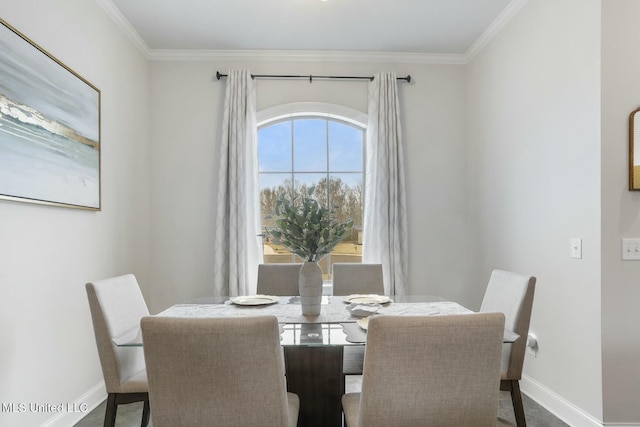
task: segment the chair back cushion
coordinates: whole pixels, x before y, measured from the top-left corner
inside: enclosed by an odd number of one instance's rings
[[[154,427],[197,426],[242,427],[284,427],[288,425],[289,419],[283,356],[277,319],[273,316],[241,318],[175,318],[150,316],[142,319],[141,324],[149,385],[149,394]]]
[[[147,392],[146,380],[143,374],[145,367],[142,347],[117,347],[112,340],[138,330],[140,319],[145,316],[150,315],[134,274],[120,276],[87,283],[86,287],[98,351],[106,387],[108,393]]]
[[[411,426],[432,427],[459,427],[463,426],[486,427],[496,427],[499,396],[501,346],[504,327],[504,316],[500,313],[476,314],[449,316],[387,316],[373,317],[369,323],[359,414],[359,427],[407,427]]]
[[[344,296],[354,294],[371,294],[384,295],[383,273],[381,264],[340,263],[334,263],[332,268],[333,270],[333,295],[340,296]]]
[[[480,308],[480,312],[502,312],[505,316],[505,328],[518,334],[519,338],[513,344],[503,344],[503,379],[519,380],[521,376],[531,315],[536,279],[535,277],[502,270],[493,270]]]
[[[299,272],[302,264],[285,263],[279,264],[260,264],[258,267],[257,293],[262,294],[278,296],[295,296],[299,295]]]

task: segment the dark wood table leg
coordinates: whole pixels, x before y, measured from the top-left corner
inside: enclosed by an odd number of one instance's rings
[[[300,399],[299,427],[342,427],[342,415],[341,398],[344,393],[343,370],[343,346],[284,346],[284,351],[288,390],[298,395]]]

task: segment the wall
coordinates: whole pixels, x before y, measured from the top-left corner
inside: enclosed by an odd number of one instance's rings
[[[152,217],[151,222],[152,280],[155,290],[149,303],[154,311],[186,299],[212,293],[213,228],[217,163],[215,144],[219,141],[225,82],[215,80],[215,72],[244,67],[256,74],[369,75],[376,72],[394,70],[399,75],[411,74],[412,83],[400,83],[400,94],[404,117],[403,127],[408,178],[407,185],[410,237],[410,292],[444,295],[467,304],[479,304],[478,298],[468,297],[467,253],[464,248],[467,235],[464,126],[464,68],[460,66],[413,64],[239,61],[235,63],[210,61],[188,62],[152,61],[150,75],[151,183]],[[291,102],[310,101],[334,103],[367,112],[367,82],[307,81],[257,80],[258,109]]]
[[[148,64],[96,2],[81,0],[20,1],[0,0],[1,17],[101,90],[102,150],[102,212],[95,212],[4,201],[0,201],[0,339],[0,403],[48,404],[75,403],[96,404],[105,397],[104,388],[97,387],[102,380],[84,286],[87,281],[130,272],[135,273],[143,285],[147,285],[149,212],[147,153],[148,125]],[[50,420],[51,425],[71,426],[83,414],[43,412],[32,412],[21,413],[0,412],[0,426],[36,426]]]
[[[469,221],[475,243],[474,269],[471,275],[485,284],[492,268],[499,268],[535,275],[538,279],[530,331],[538,337],[539,350],[536,358],[527,356],[522,387],[530,395],[560,415],[571,425],[598,425],[603,416],[600,344],[600,275],[600,0],[536,0],[529,1],[488,46],[468,66],[467,86],[468,90],[467,127],[469,176]],[[583,238],[583,259],[570,259],[570,238]]]
[[[640,236],[640,192],[628,192],[628,132],[627,128],[629,113],[640,106],[640,55],[634,47],[640,45],[640,35],[637,30],[640,13],[640,4],[635,0],[602,1],[602,4],[602,166],[602,338],[604,419],[609,423],[633,423],[640,426],[640,363],[640,310],[640,263],[621,260],[621,238]]]

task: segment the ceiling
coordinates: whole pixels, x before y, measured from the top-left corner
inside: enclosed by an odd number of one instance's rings
[[[500,22],[513,6],[527,0],[236,0],[226,1],[204,0],[98,0],[101,4],[120,20],[147,51],[173,50],[178,51],[304,51],[381,52],[464,55]]]

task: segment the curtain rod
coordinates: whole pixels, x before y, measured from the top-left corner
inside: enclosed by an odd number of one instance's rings
[[[309,79],[309,83],[312,83],[313,79],[332,79],[355,80],[367,80],[371,81],[375,78],[372,76],[325,76],[303,75],[257,75],[251,74],[252,79],[259,78],[289,79]],[[217,80],[229,76],[226,74],[222,74],[218,71],[216,71],[216,76]],[[407,82],[411,82],[411,76],[407,75],[406,77],[397,77],[397,80],[403,80]]]

